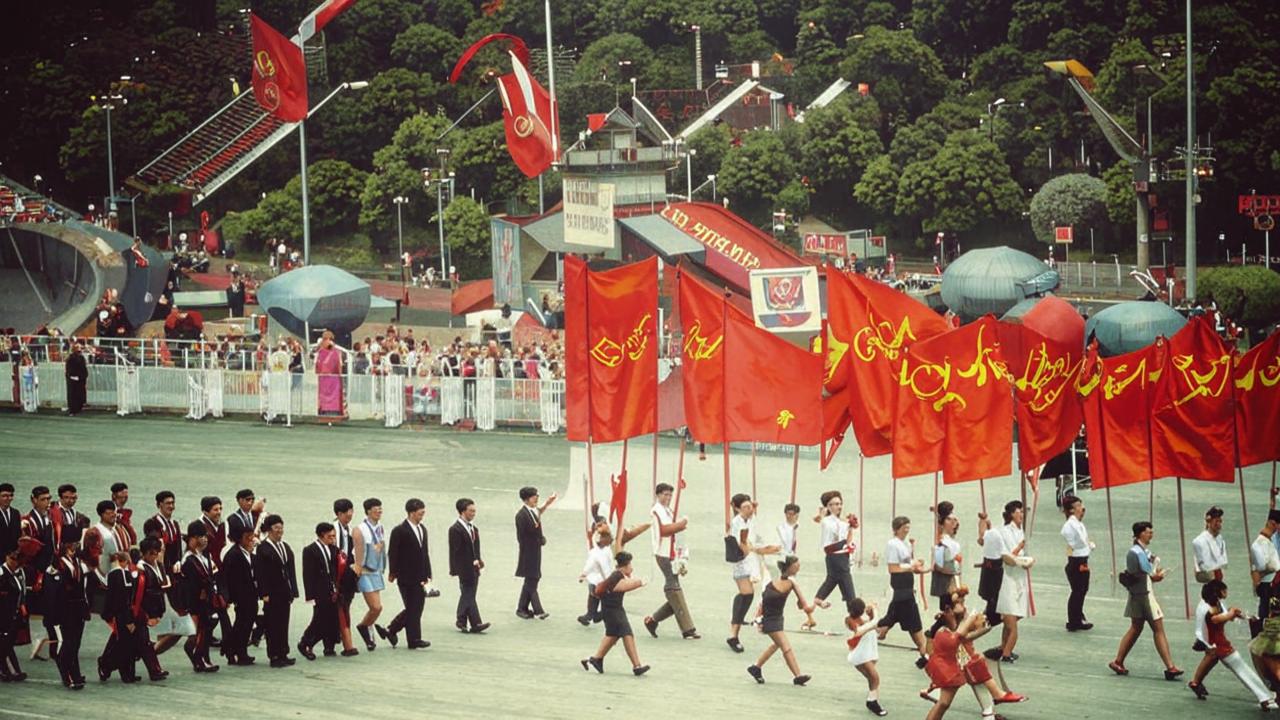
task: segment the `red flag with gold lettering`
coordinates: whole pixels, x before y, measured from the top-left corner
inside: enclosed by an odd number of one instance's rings
[[[565,311],[567,434],[570,441],[612,442],[657,431],[657,346],[656,323],[658,290],[656,257],[602,272],[592,272],[580,258],[565,256]]]
[[[990,314],[953,331],[915,343],[907,349],[898,378],[898,390],[893,431],[893,478],[907,477],[941,470],[946,484],[1010,474],[1014,411],[1008,371],[1000,351],[998,323]]]
[[[1083,398],[1084,419],[1090,460],[1091,486],[1096,489],[1151,480],[1154,476],[1151,464],[1151,412],[1154,406],[1156,385],[1163,368],[1166,342],[1161,339],[1146,348],[1110,358],[1099,357],[1096,342],[1091,345],[1080,373],[1078,390]]]
[[[722,293],[709,288],[685,271],[677,275],[679,312],[683,338],[681,364],[686,422],[692,437],[699,442],[719,443],[724,441],[724,397],[725,375],[724,318],[729,313],[742,313],[727,303]]]
[[[1235,413],[1232,388],[1232,355],[1205,315],[1192,319],[1168,340],[1164,368],[1156,388],[1156,399],[1152,415],[1152,465],[1154,477],[1177,476],[1209,481],[1232,482],[1235,463]]]
[[[893,451],[894,407],[898,391],[897,384],[905,350],[912,343],[947,332],[949,328],[942,317],[918,301],[881,283],[857,276],[847,276],[830,273],[828,280],[828,303],[837,313],[828,317],[828,354],[844,355],[848,358],[849,380],[852,390],[848,393],[850,417],[862,454],[869,457],[888,454]],[[835,377],[839,378],[838,361]]]
[[[1239,450],[1238,465],[1242,467],[1280,459],[1280,390],[1280,331],[1276,331],[1262,342],[1236,358],[1234,377],[1236,430]]]
[[[803,445],[817,444],[821,440],[824,422],[822,399],[823,356],[789,342],[755,325],[754,320],[742,313],[726,313],[724,331],[724,427],[727,441],[753,441]]]
[[[262,108],[282,121],[293,122],[304,120],[308,114],[307,71],[301,48],[255,15],[251,14],[251,28],[253,59],[252,85],[255,96]]]
[[[1083,361],[1083,354],[1079,349],[1079,343],[1067,345],[1049,338],[1030,327],[1001,321],[999,327],[1002,357],[1007,362],[1013,385],[1015,416],[1017,423],[1019,462],[1022,469],[1030,470],[1043,464],[1072,445],[1079,433],[1083,420],[1083,411],[1079,395],[1076,391],[1077,380]]]

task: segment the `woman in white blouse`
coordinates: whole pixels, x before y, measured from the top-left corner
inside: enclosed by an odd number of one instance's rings
[[[1002,555],[1005,571],[997,602],[997,612],[1001,615],[1003,626],[1001,647],[987,650],[987,656],[992,659],[998,659],[1002,662],[1014,662],[1018,657],[1014,651],[1018,638],[1018,620],[1028,615],[1029,605],[1028,576],[1022,569],[1030,570],[1034,563],[1034,559],[1024,554],[1026,540],[1023,528],[1024,511],[1022,502],[1015,500],[1006,504],[1002,515],[1006,523],[1000,530],[1004,550]]]

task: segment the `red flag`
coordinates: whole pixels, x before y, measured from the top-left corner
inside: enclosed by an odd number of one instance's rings
[[[685,418],[692,438],[705,443],[719,443],[724,441],[724,402],[725,368],[724,334],[725,316],[730,313],[741,314],[740,310],[729,305],[722,294],[709,288],[688,273],[680,272],[678,276],[678,303],[683,339],[681,358]]]
[[[1159,340],[1146,348],[1110,358],[1099,358],[1096,343],[1091,345],[1079,376],[1079,392],[1083,398],[1083,406],[1093,488],[1097,489],[1145,481],[1152,479],[1150,418],[1155,396],[1155,389],[1162,370],[1166,342]]]
[[[888,454],[893,450],[894,405],[898,391],[897,384],[905,349],[914,342],[943,333],[949,329],[943,319],[923,304],[883,284],[860,277],[830,273],[828,280],[828,303],[840,313],[848,311],[848,319],[838,314],[828,319],[829,356],[841,352],[841,344],[846,344],[852,390],[848,395],[851,420],[862,454],[869,457]]]
[[[568,440],[610,442],[657,432],[657,348],[656,323],[658,290],[656,257],[603,272],[592,272],[581,259],[570,255],[565,258],[565,321]]]
[[[1010,474],[1013,413],[1009,374],[1000,351],[997,321],[989,315],[959,329],[916,343],[907,350],[898,378],[899,385],[893,432],[893,477],[898,478],[942,470],[945,484]]]
[[[611,487],[611,493],[609,511],[609,518],[611,522],[616,522],[617,526],[621,527],[627,504],[627,473],[623,469],[614,479],[612,475],[610,479]]]
[[[1078,343],[1069,345],[1056,342],[1027,326],[1001,322],[999,329],[1002,356],[1008,364],[1013,383],[1018,435],[1019,464],[1025,470],[1035,469],[1073,444],[1083,422],[1083,411],[1076,386],[1083,359]]]
[[[726,314],[724,332],[724,419],[726,439],[730,441],[755,441],[803,445],[817,444],[821,439],[823,427],[822,386],[822,357],[759,328],[744,313]]]
[[[852,390],[845,388],[832,395],[823,398],[823,408],[824,422],[822,440],[825,444],[820,454],[820,469],[825,470],[831,463],[836,452],[843,442],[850,426],[849,405],[848,395]]]
[[[1276,331],[1261,343],[1236,358],[1234,378],[1236,427],[1240,467],[1271,461],[1280,460],[1280,406],[1280,331]]]
[[[1164,368],[1157,386],[1152,419],[1152,464],[1154,477],[1178,476],[1211,481],[1232,482],[1235,463],[1235,415],[1232,387],[1232,355],[1205,315],[1193,319],[1169,339]]]
[[[254,57],[252,83],[256,99],[264,109],[282,121],[295,122],[305,119],[309,109],[307,93],[307,72],[301,48],[256,16],[251,13],[251,31]]]

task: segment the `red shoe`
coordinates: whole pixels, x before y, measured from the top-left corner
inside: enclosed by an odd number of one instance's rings
[[[1004,695],[998,698],[993,698],[994,704],[1019,703],[1029,701],[1028,697],[1012,692],[1006,692]]]

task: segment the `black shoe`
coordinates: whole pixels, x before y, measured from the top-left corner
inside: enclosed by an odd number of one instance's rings
[[[740,653],[744,652],[744,648],[738,638],[734,637],[726,638],[726,644],[736,653]]]
[[[1207,699],[1209,693],[1203,683],[1197,683],[1194,681],[1190,681],[1187,686],[1195,694],[1198,699],[1203,700]]]
[[[398,646],[398,631],[393,631],[376,624],[375,629],[379,636],[390,644],[393,649]]]
[[[1091,623],[1086,621],[1081,623],[1077,626],[1077,630],[1082,631],[1089,631],[1095,626]]]
[[[407,649],[412,650],[429,648],[431,644],[429,641],[421,640],[408,642]]]
[[[577,617],[578,623],[584,626],[589,626],[591,623],[591,618],[587,615],[582,615]]]
[[[439,597],[441,594],[439,590],[435,588],[429,588],[425,593],[425,598],[432,598]]]
[[[515,614],[519,618],[528,620],[534,618],[533,614],[527,611],[523,610],[517,610]]]
[[[208,673],[215,673],[220,670],[220,666],[206,661],[202,668],[201,672]]]
[[[603,659],[601,658],[590,657],[583,661],[584,670],[589,666],[595,669],[599,674],[603,674]]]
[[[640,665],[642,666],[633,667],[633,674],[636,676],[640,676],[646,673],[651,667],[647,665]]]
[[[694,629],[682,632],[682,638],[685,639],[693,639],[691,640],[701,639],[702,636]]]
[[[9,682],[21,682],[25,681],[28,677],[27,673],[19,671],[17,673],[9,675],[6,681]],[[136,678],[134,681],[136,682]]]
[[[886,716],[888,712],[882,708],[876,700],[867,700],[866,705],[867,709],[873,714],[879,716]]]
[[[141,681],[140,677],[136,675],[121,678],[121,682],[125,684],[132,684],[137,683]],[[25,678],[25,673],[20,675]]]
[[[255,662],[255,658],[247,656],[242,656],[231,659],[227,664],[234,666],[252,666]]]
[[[250,644],[255,647],[259,647],[265,632],[264,628],[255,627],[251,635]]]
[[[454,624],[459,630],[463,632],[467,632],[467,623],[464,621],[459,621]]]
[[[651,617],[647,617],[642,621],[646,629],[652,637],[657,638],[657,630],[660,623]]]
[[[105,681],[109,679],[111,675],[111,670],[106,667],[103,659],[99,657],[97,664],[97,671],[100,681]]]
[[[275,669],[288,667],[291,665],[285,659],[281,658],[277,658],[270,661],[270,667]]]
[[[337,651],[334,648],[330,647],[323,650],[323,657],[332,657],[337,655]]]
[[[996,648],[991,648],[983,652],[984,657],[991,660],[999,660],[1002,654],[1002,649],[998,647],[994,647]]]
[[[71,690],[78,691],[85,689],[85,683],[81,681],[77,681],[72,683],[69,687]]]
[[[544,611],[540,612],[534,614],[534,617],[539,620],[544,620],[549,618],[550,614]]]
[[[1017,661],[1019,656],[1015,653],[1008,656],[1001,656],[998,660],[1002,663],[1011,664]]]
[[[924,669],[928,662],[928,657],[921,655],[916,659],[915,663],[916,667],[920,669]]]
[[[165,680],[168,677],[168,673],[163,671],[159,673],[149,673],[149,680],[152,682],[156,682]]]
[[[469,633],[476,634],[482,633],[492,625],[489,623],[485,622],[478,625],[471,626]]]
[[[300,642],[296,647],[300,654],[309,661],[315,661],[316,656],[311,648],[306,646]]]
[[[763,684],[765,681],[763,677],[761,668],[755,665],[750,665],[747,669],[748,674],[759,684]]]
[[[1174,670],[1164,670],[1164,676],[1167,681],[1173,681],[1177,680],[1180,676],[1184,674],[1183,670],[1174,668]]]
[[[342,657],[352,657],[360,655],[358,649],[354,648],[345,649],[340,653]]]
[[[799,686],[804,686],[812,677],[808,675],[800,675],[793,678],[793,684]]]
[[[357,624],[356,628],[359,634],[366,644],[367,651],[371,652],[376,650],[376,646],[368,627]]]

